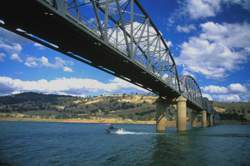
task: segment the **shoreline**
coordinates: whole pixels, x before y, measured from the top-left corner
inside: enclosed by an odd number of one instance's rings
[[[11,117],[0,117],[0,121],[14,121],[23,122],[50,122],[67,123],[75,123],[92,124],[129,124],[139,124],[154,125],[155,123],[155,121],[143,121],[126,119],[122,120],[122,119],[109,118],[91,119],[62,119],[38,118],[29,118]]]
[[[23,122],[39,122],[64,123],[72,123],[91,124],[129,124],[148,125],[155,125],[156,123],[156,121],[152,120],[148,121],[144,121],[127,119],[122,119],[108,118],[90,119],[62,119],[36,118],[32,118],[14,117],[0,117],[0,122],[3,121]],[[168,121],[167,127],[176,127],[176,121]]]
[[[61,123],[72,123],[91,124],[132,124],[151,125],[155,125],[156,123],[154,120],[146,121],[135,120],[127,119],[106,118],[87,119],[76,119],[78,118],[72,119],[62,119],[44,118],[35,118],[17,117],[1,117],[0,115],[0,122],[3,121],[23,122],[42,122]],[[220,125],[233,124],[250,125],[250,122],[244,122],[233,120],[217,120],[215,123],[215,124]],[[168,127],[176,127],[176,121],[168,121],[167,124]]]
[[[217,119],[216,124],[223,125],[225,125],[230,124],[228,125],[233,124],[231,125],[235,124],[248,125],[250,125],[250,121],[244,121],[230,120],[218,120]]]

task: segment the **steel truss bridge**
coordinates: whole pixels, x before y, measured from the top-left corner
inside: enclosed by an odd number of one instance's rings
[[[212,112],[212,107],[208,100],[203,98],[198,84],[192,76],[185,76],[179,77],[175,62],[166,41],[149,16],[137,0],[26,0],[20,1],[2,0],[0,7],[0,25],[5,28],[27,38],[63,53],[78,60],[93,66],[148,90],[166,99],[174,99],[181,95],[186,96],[188,107],[199,111],[204,110],[208,112]]]

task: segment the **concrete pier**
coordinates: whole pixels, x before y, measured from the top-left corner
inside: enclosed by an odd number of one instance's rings
[[[167,105],[166,100],[165,102],[162,98],[158,98],[156,102],[156,131],[159,132],[165,132],[167,125],[166,113]]]
[[[191,116],[191,124],[192,128],[197,127],[198,120],[198,116],[197,113],[192,111]]]
[[[181,96],[177,98],[177,130],[180,131],[186,131],[187,129],[186,125],[187,117],[187,108],[186,103],[187,99],[182,96]]]
[[[202,112],[202,125],[203,127],[207,127],[207,113],[204,109]]]
[[[166,130],[167,124],[167,120],[165,116],[161,116],[156,122],[156,131],[159,132],[165,132]]]
[[[211,114],[209,116],[209,126],[213,126],[214,124],[214,116],[215,115]]]

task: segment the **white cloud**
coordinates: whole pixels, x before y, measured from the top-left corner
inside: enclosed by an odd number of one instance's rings
[[[213,99],[211,95],[206,93],[202,93],[202,96],[208,98],[208,100],[213,101]]]
[[[173,46],[172,42],[170,41],[165,41],[167,45],[169,48]]]
[[[212,22],[208,22],[201,25],[202,31],[199,36],[192,37],[186,42],[181,45],[181,49],[180,56],[176,58],[177,64],[183,64],[186,66],[186,70],[190,72],[199,73],[209,78],[214,78],[216,79],[226,77],[228,73],[235,70],[239,68],[240,64],[247,62],[247,59],[250,54],[250,24],[246,23],[240,24],[220,24]]]
[[[27,57],[25,63],[24,64],[29,67],[34,67],[38,66],[37,59],[34,57]]]
[[[188,33],[197,29],[196,28],[193,24],[189,24],[191,25],[187,25],[183,26],[177,25],[177,31],[179,32]]]
[[[55,57],[54,60],[54,62],[50,62],[48,58],[44,56],[38,57],[28,56],[24,61],[21,57],[20,54],[23,49],[22,45],[16,42],[14,39],[18,39],[18,37],[9,32],[5,30],[0,28],[0,50],[1,52],[0,57],[0,61],[3,61],[5,55],[8,55],[11,60],[14,60],[20,62],[20,63],[23,62],[24,64],[25,65],[29,67],[45,67],[57,69],[61,69],[66,72],[73,72],[73,71],[69,66],[69,65],[73,65],[73,62],[69,61],[66,61],[59,57]],[[33,43],[34,46],[39,48],[40,49],[46,48],[45,47],[38,43]]]
[[[0,50],[4,53],[1,53],[0,57],[0,61],[4,59],[2,58],[6,56],[4,55],[10,55],[9,59],[10,57],[10,59],[15,61],[22,62],[22,60],[20,56],[21,55],[19,55],[22,50],[23,49],[21,45],[17,43],[14,43],[10,44],[6,42],[4,42],[0,40]]]
[[[14,53],[12,55],[11,53],[10,59],[16,61],[21,62],[19,63],[23,62],[23,61],[18,54]]]
[[[194,78],[195,80],[196,76],[194,74],[185,69],[185,66],[183,66],[183,70],[181,75],[186,76],[188,75]]]
[[[228,88],[226,87],[220,86],[211,85],[203,87],[202,86],[202,90],[207,93],[228,93]]]
[[[34,43],[34,46],[41,50],[44,49],[45,49],[45,47],[39,43]]]
[[[70,65],[73,63],[71,62],[66,61],[59,57],[55,57],[54,59],[54,63],[49,62],[48,58],[44,56],[42,56],[38,58],[31,56],[29,57],[27,57],[25,62],[24,64],[29,67],[45,67],[57,69],[61,69],[66,72],[73,72],[73,70],[69,67],[65,65]]]
[[[79,95],[79,96],[87,94],[89,95],[93,95],[93,93],[114,93],[120,91],[118,90],[127,89],[133,89],[139,91],[145,91],[145,90],[132,84],[118,78],[115,78],[107,83],[101,82],[97,80],[92,79],[74,78],[60,78],[53,80],[47,80],[43,79],[34,81],[26,81],[18,79],[13,79],[9,77],[1,77],[0,75],[0,92],[6,92],[1,94],[0,95],[12,94],[18,92],[23,92],[30,91],[46,93],[64,94],[73,95]]]
[[[3,53],[0,53],[0,62],[3,61],[4,61],[4,57],[7,56]]]
[[[208,17],[215,16],[218,11],[219,13],[220,9],[220,0],[187,0],[186,3],[186,11],[190,17],[190,18],[195,19]]]
[[[246,86],[239,83],[233,83],[226,86],[221,86],[211,85],[203,87],[201,87],[203,94],[204,97],[207,97],[217,101],[225,101],[230,102],[235,101],[233,102],[242,101],[246,101],[250,99],[248,93],[249,95],[248,89]]]
[[[65,66],[63,69],[65,72],[72,72],[74,71],[70,68]]]
[[[226,5],[230,6],[233,5],[238,5],[242,7],[243,9],[250,10],[250,1],[248,0],[186,0],[185,4],[182,10],[183,10],[185,14],[188,14],[191,19],[197,19],[201,18],[212,17],[216,16],[219,12],[221,12],[223,7]]]
[[[0,19],[0,24],[5,24],[5,22],[4,21]]]
[[[247,88],[239,83],[234,83],[229,85],[229,89],[233,92],[238,92],[243,93],[247,92]]]
[[[237,102],[241,101],[241,97],[237,94],[227,94],[225,95],[214,95],[214,97],[217,101],[230,102]]]
[[[248,91],[247,87],[239,83],[231,83],[233,84],[229,84],[226,88],[225,86],[221,86],[211,85],[200,88],[205,92],[208,93],[219,94],[234,93],[246,93]]]
[[[10,44],[4,43],[0,41],[0,49],[2,49],[7,53],[11,54],[16,53],[20,53],[22,50],[22,46],[20,44],[16,43]]]
[[[53,65],[51,64],[50,64],[47,57],[43,56],[39,59],[40,61],[42,66],[50,67]]]

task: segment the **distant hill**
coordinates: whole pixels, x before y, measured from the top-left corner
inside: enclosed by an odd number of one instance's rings
[[[220,113],[220,118],[222,119],[229,120],[227,119],[234,120],[239,120],[243,121],[246,120],[250,121],[250,102],[213,102],[214,107],[223,108],[221,112]]]
[[[104,96],[78,97],[50,94],[44,94],[31,92],[27,92],[9,96],[4,96],[0,97],[0,111],[1,115],[9,116],[10,115],[15,115],[27,117],[54,118],[89,118],[94,116],[97,117],[116,117],[128,119],[139,120],[153,120],[155,116],[155,102],[157,98],[156,96],[130,95],[122,94],[124,95]],[[250,120],[250,102],[224,103],[226,102],[213,102],[213,105],[220,111],[219,114],[222,120],[223,119],[246,120]],[[168,119],[175,119],[175,112],[173,111],[168,112]]]
[[[26,93],[15,94],[17,95],[4,96],[0,97],[0,104],[16,104],[29,102],[52,103],[61,102],[63,100],[71,100],[75,98],[76,97],[68,96],[58,95],[50,94],[46,94],[30,92],[24,92]]]
[[[137,120],[149,120],[154,119],[155,105],[153,104],[157,98],[154,96],[128,95],[104,96],[82,97],[78,97],[48,94],[43,94],[31,92],[24,93],[8,96],[4,96],[0,97],[0,113],[10,114],[11,113],[21,113],[28,117],[38,116],[42,118],[87,118],[91,116],[104,117],[116,117],[127,118]]]

